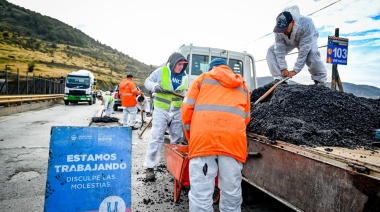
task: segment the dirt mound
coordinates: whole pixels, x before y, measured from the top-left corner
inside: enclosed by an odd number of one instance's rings
[[[362,147],[372,150],[372,143],[376,141],[375,136],[375,129],[380,129],[380,101],[356,96],[324,87],[309,85],[294,85],[282,84],[277,87],[271,95],[258,104],[254,105],[255,101],[274,85],[274,83],[270,83],[251,92],[251,121],[247,127],[247,131],[263,135],[273,140],[280,140],[297,145],[318,146],[327,146],[346,147],[351,149]]]

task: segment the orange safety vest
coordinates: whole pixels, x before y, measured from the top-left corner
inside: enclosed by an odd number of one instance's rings
[[[220,69],[221,76],[215,76],[216,71],[211,74],[207,72],[197,77],[190,86],[181,107],[181,114],[186,136],[189,140],[189,158],[214,155],[223,155],[232,157],[243,163],[246,161],[247,153],[246,126],[250,120],[250,94],[241,76],[233,73],[229,66],[222,65],[212,69]],[[226,79],[225,76],[230,76],[233,82],[231,87],[225,87],[216,79]],[[210,75],[214,74],[214,78]]]
[[[119,85],[119,92],[121,97],[120,97],[122,101],[121,103],[123,107],[127,107],[136,106],[137,103],[136,98],[137,95],[142,94],[142,92],[138,90],[137,89],[132,79],[126,78],[122,80],[122,81]]]

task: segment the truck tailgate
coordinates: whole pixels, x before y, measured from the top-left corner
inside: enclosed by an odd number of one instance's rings
[[[247,133],[250,152],[259,152],[262,157],[248,158],[244,165],[243,172],[244,180],[274,197],[295,210],[304,211],[364,211],[368,210],[372,211],[380,209],[380,155],[379,151],[369,150],[354,150],[345,148],[331,147],[322,147],[314,148],[303,146],[299,146],[280,141],[272,142],[265,137],[252,133]]]

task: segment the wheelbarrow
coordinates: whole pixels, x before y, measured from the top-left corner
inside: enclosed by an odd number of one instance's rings
[[[165,144],[166,164],[167,170],[173,175],[174,179],[174,202],[177,203],[179,202],[182,188],[186,186],[190,186],[189,171],[188,145],[172,144]],[[216,188],[214,192],[213,199],[214,204],[218,202],[220,197],[220,190],[217,188],[218,184],[218,175],[215,180],[215,186]]]

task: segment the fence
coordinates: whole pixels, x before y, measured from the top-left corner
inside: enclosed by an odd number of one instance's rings
[[[63,80],[56,79],[52,78],[45,78],[40,75],[36,77],[34,73],[30,76],[27,71],[25,75],[21,75],[18,68],[16,73],[8,71],[8,66],[6,66],[5,70],[0,70],[0,95],[25,95],[48,94],[64,94],[64,85]]]

